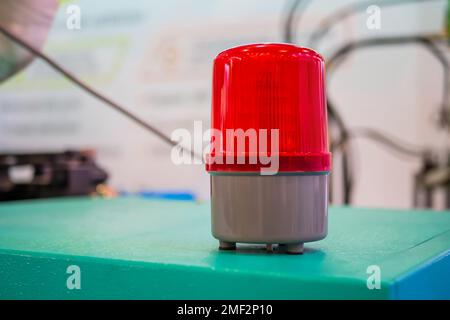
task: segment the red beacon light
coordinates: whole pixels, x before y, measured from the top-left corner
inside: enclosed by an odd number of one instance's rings
[[[211,152],[208,156],[206,168],[211,175],[212,233],[220,242],[220,249],[236,249],[236,243],[263,243],[271,250],[273,244],[286,245],[286,253],[303,253],[303,243],[323,239],[327,233],[327,206],[328,202],[327,181],[331,166],[331,155],[328,149],[324,59],[313,50],[288,44],[252,44],[229,49],[219,54],[214,61],[213,79]]]

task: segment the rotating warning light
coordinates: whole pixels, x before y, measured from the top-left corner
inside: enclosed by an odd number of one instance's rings
[[[254,44],[233,48],[220,53],[214,60],[212,110],[211,151],[208,156],[206,168],[211,175],[212,233],[220,242],[220,249],[234,249],[236,243],[264,243],[270,250],[273,244],[284,245],[288,253],[299,253],[303,251],[303,243],[323,239],[327,232],[327,180],[331,165],[331,156],[328,149],[324,59],[313,50],[288,44]]]

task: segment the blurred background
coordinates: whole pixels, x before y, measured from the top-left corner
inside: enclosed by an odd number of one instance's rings
[[[212,66],[213,58],[221,51],[236,45],[260,42],[292,42],[298,45],[311,47],[323,55],[328,63],[328,80],[330,140],[334,156],[331,202],[335,204],[347,203],[355,206],[400,208],[425,207],[443,209],[450,206],[450,150],[448,88],[446,61],[449,57],[448,37],[448,1],[336,1],[178,0],[155,1],[141,0],[127,1],[123,0],[61,1],[42,51],[90,85],[168,135],[178,127],[192,131],[194,121],[203,121],[205,131],[209,125]],[[9,163],[12,155],[34,153],[56,153],[68,150],[95,150],[95,162],[109,177],[97,179],[117,192],[175,196],[205,200],[209,199],[209,177],[203,165],[174,165],[170,158],[171,147],[71,83],[41,60],[36,59],[25,68],[0,84],[0,152],[3,156],[4,178],[11,180],[27,179],[25,169]],[[68,20],[74,15],[73,5],[80,9],[80,27],[68,28]],[[30,20],[40,16],[37,10],[28,12]]]

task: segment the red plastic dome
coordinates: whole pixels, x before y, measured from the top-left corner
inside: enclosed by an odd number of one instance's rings
[[[222,156],[236,159],[240,156],[248,160],[255,152],[250,148],[247,139],[245,151],[238,151],[235,147],[230,150],[227,146],[227,129],[241,129],[245,131],[249,129],[267,129],[269,135],[268,140],[269,156],[279,156],[279,172],[320,172],[329,171],[331,167],[331,157],[328,147],[324,59],[313,50],[288,44],[252,44],[229,49],[219,54],[214,61],[212,108],[212,128],[220,131],[222,143],[212,150],[206,167],[209,172],[241,172],[258,171],[266,165],[258,161],[251,164],[249,160],[244,163],[218,163],[210,160]],[[278,151],[271,152],[270,133],[272,129],[279,129]],[[256,156],[260,153],[258,148]]]

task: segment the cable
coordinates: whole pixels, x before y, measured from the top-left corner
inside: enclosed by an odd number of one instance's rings
[[[310,3],[310,0],[294,0],[291,7],[288,10],[286,19],[284,20],[283,27],[284,32],[283,37],[285,43],[294,43],[296,38],[295,31],[295,27],[299,25],[301,15],[304,11],[306,6]]]
[[[411,156],[423,156],[426,151],[415,148],[411,148],[405,147],[383,134],[372,129],[360,129],[359,132],[352,132],[345,126],[344,122],[337,112],[332,100],[328,95],[327,100],[330,117],[337,119],[336,122],[341,129],[341,140],[334,145],[333,151],[337,149],[342,149],[342,161],[344,177],[343,179],[344,199],[345,204],[351,202],[353,186],[353,175],[351,169],[351,149],[348,144],[349,140],[356,135],[362,135],[385,145],[401,153]],[[380,38],[367,39],[354,42],[345,45],[335,52],[328,61],[327,65],[328,69],[328,82],[331,74],[330,71],[336,68],[349,54],[358,49],[375,46],[388,45],[396,45],[410,43],[416,43],[425,46],[438,60],[442,64],[444,71],[444,84],[442,108],[444,114],[448,105],[448,87],[449,83],[448,70],[448,62],[446,58],[434,43],[428,37],[420,36],[402,36],[398,37]]]
[[[410,145],[404,141],[400,141],[396,138],[391,137],[386,134],[371,128],[355,128],[350,130],[349,138],[353,138],[362,137],[372,140],[385,146],[395,151],[407,156],[412,157],[418,157],[422,158],[428,152],[426,149],[419,147]],[[336,146],[336,148],[340,148],[340,146]]]
[[[320,22],[317,30],[311,34],[307,47],[316,48],[319,43],[327,34],[331,30],[332,26],[344,19],[358,12],[365,11],[369,6],[374,5],[379,5],[384,7],[404,4],[409,3],[415,3],[435,1],[437,0],[390,0],[382,1],[369,0],[365,1],[359,1],[348,5],[336,11],[331,15]]]
[[[330,81],[331,71],[336,69],[339,64],[343,62],[344,58],[354,51],[363,48],[385,45],[396,45],[410,43],[417,43],[426,47],[438,60],[442,64],[444,71],[444,84],[442,108],[442,115],[445,114],[448,103],[448,87],[449,83],[448,70],[448,62],[446,58],[433,42],[429,38],[422,36],[401,36],[399,37],[379,38],[367,39],[349,43],[336,51],[327,62],[327,72],[328,82]],[[354,182],[351,163],[352,159],[352,151],[348,143],[355,134],[348,129],[329,95],[327,96],[328,111],[331,120],[334,120],[341,132],[340,142],[333,144],[333,151],[341,149],[342,153],[343,187],[344,199],[344,203],[348,204],[351,203],[352,194]],[[401,148],[399,144],[380,133],[369,129],[365,131],[358,132],[366,137],[384,144],[392,149],[395,149],[401,153],[417,156],[422,155],[422,151],[410,150],[407,148]]]
[[[194,151],[183,146],[174,141],[168,136],[152,125],[146,122],[128,111],[122,106],[100,93],[79,79],[73,74],[60,65],[58,63],[41,51],[37,49],[22,39],[18,37],[0,25],[0,33],[31,53],[46,62],[52,68],[89,94],[133,121],[148,131],[155,135],[168,144],[190,153],[194,157],[198,159],[202,159],[202,155],[197,155]]]
[[[440,125],[443,127],[450,127],[450,120],[449,116],[450,112],[450,103],[449,86],[450,88],[449,64],[447,59],[444,54],[440,51],[436,44],[431,39],[434,37],[411,35],[413,36],[408,36],[386,37],[366,39],[348,43],[339,49],[328,59],[327,64],[328,77],[330,76],[332,69],[336,70],[336,67],[342,62],[344,57],[346,57],[351,53],[357,50],[370,47],[379,46],[397,45],[415,43],[423,46],[441,63],[443,70],[443,85],[441,106],[440,115]]]
[[[352,199],[354,181],[352,167],[351,163],[353,158],[353,154],[348,142],[350,138],[350,133],[348,129],[340,115],[337,111],[332,101],[327,101],[327,106],[328,116],[330,121],[330,125],[334,122],[337,126],[340,132],[339,142],[337,144],[342,152],[343,192],[343,200],[344,204],[350,204]],[[332,143],[331,151],[334,152],[336,149],[335,143]]]
[[[283,39],[284,37],[284,42],[288,43],[292,43],[293,41],[293,37],[292,32],[293,34],[293,29],[292,27],[294,19],[295,13],[297,9],[301,2],[301,0],[295,0],[292,5],[292,8],[288,10],[287,18],[285,20],[283,30],[284,30]]]

